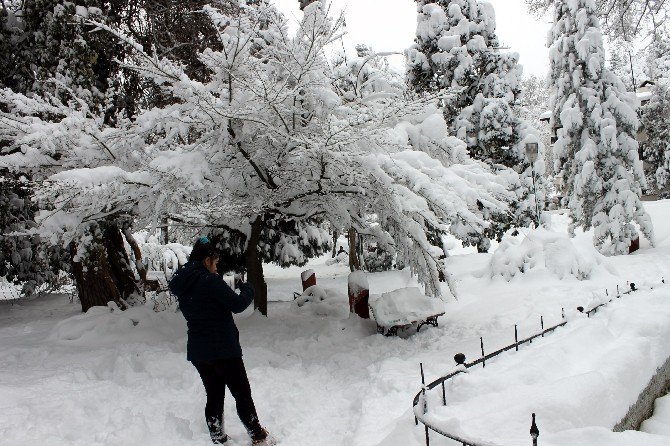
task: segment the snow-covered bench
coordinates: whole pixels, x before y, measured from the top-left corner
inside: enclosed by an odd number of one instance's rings
[[[377,325],[378,333],[388,336],[397,335],[399,329],[407,328],[418,322],[417,333],[423,325],[438,326],[438,317],[445,314],[444,304],[440,299],[425,297],[419,288],[404,288],[383,294],[375,299],[371,299],[369,305]]]

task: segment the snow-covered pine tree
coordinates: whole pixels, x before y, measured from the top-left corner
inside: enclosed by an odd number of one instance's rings
[[[651,97],[648,103],[640,109],[641,123],[648,138],[642,144],[644,159],[648,163],[647,174],[647,181],[651,189],[660,190],[667,186],[670,180],[670,45],[665,40],[656,41],[654,47],[655,58],[652,62],[651,71],[654,75],[654,85],[651,91]]]
[[[638,144],[635,138],[638,123],[633,96],[626,92],[622,82],[605,67],[605,52],[595,2],[591,0],[574,0],[555,4],[554,23],[550,36],[550,46],[553,120],[563,126],[558,131],[558,140],[554,146],[558,172],[563,193],[571,212],[571,230],[580,227],[586,230],[594,228],[594,244],[603,254],[612,255],[626,253],[637,232],[633,222],[637,223],[645,236],[653,243],[653,227],[639,199],[644,178],[638,155]]]
[[[38,234],[33,231],[37,225],[34,220],[38,207],[33,198],[33,190],[34,186],[30,180],[23,175],[13,173],[5,169],[0,169],[0,276],[22,287],[22,294],[33,294],[38,287],[45,285],[55,286],[60,272],[63,268],[67,268],[67,260],[63,257],[65,252],[59,246],[42,242]]]
[[[544,207],[544,159],[542,155],[532,168],[525,155],[524,145],[536,132],[529,124],[516,117],[515,109],[520,99],[522,71],[516,53],[502,53],[496,32],[495,13],[490,4],[476,0],[417,0],[419,17],[415,45],[407,51],[409,84],[419,93],[430,92],[450,93],[443,101],[443,109],[450,133],[465,141],[471,156],[487,163],[505,175],[513,173],[504,171],[512,168],[518,177],[516,181],[508,181],[515,194],[511,213],[489,215],[493,223],[484,234],[471,234],[464,243],[477,246],[479,251],[487,251],[492,238],[499,239],[510,227],[527,225],[536,220],[536,205],[525,201],[534,199],[537,190],[539,209]],[[535,182],[533,187],[533,173],[535,171]]]
[[[493,8],[490,4],[476,0],[417,0],[418,22],[415,44],[407,51],[409,84],[418,92],[450,91],[454,94],[445,100],[444,114],[451,133],[466,142],[470,153],[476,158],[492,164],[500,164],[510,167],[516,166],[524,159],[514,147],[520,139],[519,128],[520,123],[512,110],[520,95],[522,73],[516,53],[502,53],[496,32],[495,15]]]
[[[645,160],[649,165],[647,180],[651,190],[663,190],[670,182],[670,84],[658,80],[652,91],[653,95],[649,102],[641,109],[641,123],[644,127],[648,139],[643,144],[643,151]]]

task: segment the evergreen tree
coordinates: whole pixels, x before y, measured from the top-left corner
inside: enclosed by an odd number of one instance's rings
[[[37,204],[34,200],[33,185],[29,179],[22,175],[10,172],[6,169],[0,169],[0,276],[14,283],[22,286],[22,294],[33,294],[38,287],[45,285],[55,286],[62,268],[67,265],[63,250],[59,246],[47,243],[43,243],[36,231],[35,215],[38,210]]]
[[[650,188],[660,190],[670,183],[670,70],[670,46],[665,39],[655,42],[654,51],[655,56],[651,65],[651,71],[654,75],[655,84],[651,91],[652,95],[648,103],[640,109],[641,122],[647,137],[642,146],[645,161],[648,163],[647,178]]]
[[[638,157],[638,144],[635,138],[638,122],[634,106],[634,97],[626,92],[623,83],[605,67],[605,52],[595,2],[591,0],[576,0],[565,3],[557,3],[555,7],[554,23],[551,33],[551,70],[553,119],[563,127],[558,130],[558,140],[554,147],[562,191],[571,211],[571,230],[580,227],[586,230],[594,228],[594,244],[602,253],[610,255],[626,253],[637,232],[633,222],[637,223],[646,237],[653,243],[653,228],[640,200],[641,188],[644,183],[642,167]]]
[[[652,91],[653,94],[648,104],[641,108],[641,123],[645,129],[647,140],[642,143],[644,158],[649,165],[647,176],[648,184],[652,190],[660,190],[670,183],[670,84],[658,80]]]
[[[535,195],[542,209],[544,201],[544,147],[540,145],[541,155],[533,167],[525,156],[525,143],[531,138],[537,139],[535,130],[517,117],[515,111],[520,100],[522,71],[516,53],[501,53],[499,40],[496,34],[495,14],[491,5],[477,0],[417,0],[419,16],[415,44],[407,53],[409,83],[418,93],[439,92],[444,95],[443,110],[450,134],[466,142],[468,150],[474,158],[486,162],[501,174],[507,176],[515,197],[511,205],[512,213],[496,213],[488,215],[492,223],[482,235],[471,231],[464,243],[476,246],[480,252],[488,251],[491,239],[498,239],[513,226],[525,226],[536,220]]]
[[[515,147],[520,138],[519,129],[520,123],[513,113],[513,107],[519,98],[521,85],[521,68],[518,64],[518,54],[500,53],[500,44],[496,34],[495,14],[491,5],[477,0],[418,0],[418,24],[415,44],[407,53],[409,61],[408,77],[410,85],[418,92],[443,92],[450,93],[445,99],[444,115],[451,133],[466,142],[470,153],[476,158],[492,164],[500,164],[510,167],[516,166],[524,159]]]

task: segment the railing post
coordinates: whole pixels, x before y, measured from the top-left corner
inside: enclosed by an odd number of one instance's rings
[[[482,354],[483,361],[482,362],[484,368],[485,366],[485,354],[484,350],[483,337],[480,337],[481,354]]]
[[[532,415],[532,422],[530,430],[530,434],[532,439],[532,442],[533,446],[537,446],[538,442],[537,440],[539,436],[539,430],[536,424],[535,417],[536,419],[536,416],[534,412]]]
[[[420,364],[421,375],[422,385],[423,407],[423,414],[425,415],[427,412],[427,404],[426,395],[425,378],[424,371],[422,362]],[[426,446],[429,446],[429,431],[428,426],[424,424],[425,430]]]
[[[518,337],[518,331],[516,323],[514,327],[515,343],[515,348],[517,352],[519,350]]]

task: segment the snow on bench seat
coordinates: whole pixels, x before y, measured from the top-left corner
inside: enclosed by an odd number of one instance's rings
[[[416,322],[422,323],[429,321],[429,319],[436,321],[436,317],[444,314],[445,310],[444,304],[440,299],[426,297],[418,287],[408,287],[385,293],[370,302],[370,307],[377,325],[381,328],[391,329],[396,328],[392,334],[394,334],[398,327],[406,326]]]

